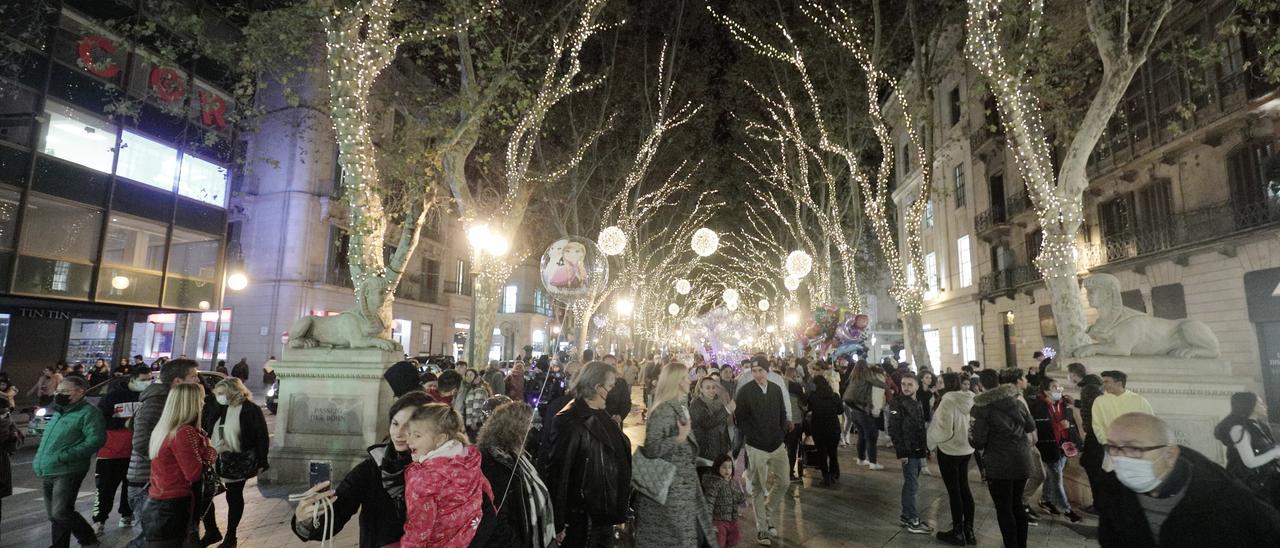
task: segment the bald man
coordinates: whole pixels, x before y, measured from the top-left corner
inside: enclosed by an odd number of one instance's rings
[[[1106,450],[1114,464],[1114,472],[1106,474],[1101,481],[1108,494],[1100,503],[1099,544],[1104,547],[1247,547],[1280,546],[1280,513],[1257,498],[1227,474],[1223,468],[1188,447],[1177,445],[1172,427],[1157,417],[1143,413],[1129,413],[1117,417],[1109,426]]]

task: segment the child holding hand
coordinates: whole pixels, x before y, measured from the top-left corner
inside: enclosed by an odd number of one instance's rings
[[[447,404],[431,403],[417,409],[410,420],[408,445],[414,462],[405,469],[406,522],[400,548],[466,548],[475,536],[485,510],[483,506],[493,500],[492,488],[481,471],[481,454],[475,446],[469,445],[461,416]]]
[[[715,460],[713,466],[705,475],[702,481],[704,493],[712,510],[712,516],[717,536],[718,548],[731,548],[737,545],[741,537],[737,522],[739,507],[746,502],[746,496],[738,486],[739,482],[735,474],[734,462],[730,455],[724,454]]]

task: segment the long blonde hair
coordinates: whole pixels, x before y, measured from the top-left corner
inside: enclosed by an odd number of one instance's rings
[[[151,433],[149,444],[149,458],[155,459],[164,443],[173,436],[178,428],[185,425],[191,425],[199,427],[204,400],[204,395],[201,385],[195,384],[179,384],[172,387],[167,396],[163,412]]]
[[[688,395],[681,386],[681,381],[688,378],[688,369],[684,364],[677,362],[671,362],[663,366],[654,391],[653,404],[655,408],[661,403]]]

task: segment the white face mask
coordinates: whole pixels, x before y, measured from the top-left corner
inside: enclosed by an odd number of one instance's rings
[[[1119,456],[1112,456],[1112,461],[1117,479],[1129,489],[1138,493],[1148,493],[1160,486],[1162,480],[1154,474],[1154,462],[1142,459]]]
[[[221,395],[216,395],[215,397],[218,403],[225,406],[228,405],[228,400],[227,396]]]
[[[1050,398],[1054,401],[1058,401],[1062,399],[1063,393],[1060,391],[1054,391],[1050,393]]]
[[[141,392],[145,390],[149,383],[145,381],[133,381],[129,383],[129,388],[133,391],[137,392]]]

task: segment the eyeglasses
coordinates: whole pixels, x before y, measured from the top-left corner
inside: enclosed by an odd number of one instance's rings
[[[1167,447],[1169,445],[1159,445],[1142,447],[1140,446],[1119,446],[1107,444],[1104,447],[1107,453],[1112,456],[1122,456],[1130,458],[1141,458],[1145,453]]]

